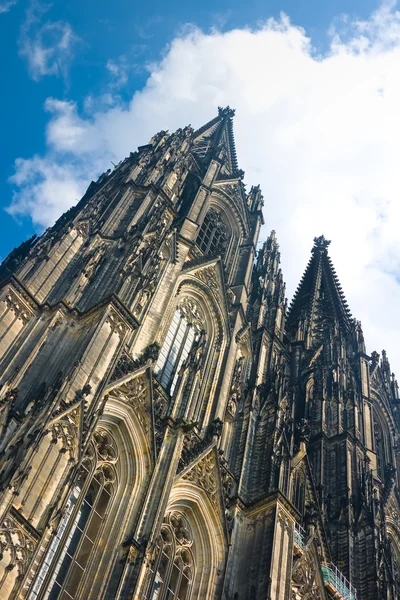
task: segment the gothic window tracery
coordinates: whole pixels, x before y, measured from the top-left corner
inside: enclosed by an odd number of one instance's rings
[[[387,476],[386,469],[391,469],[393,461],[392,451],[393,445],[390,429],[383,413],[378,404],[376,404],[373,411],[373,424],[376,460],[376,473],[383,483]]]
[[[214,209],[210,209],[206,215],[197,238],[197,244],[204,254],[219,254],[223,256],[225,254],[229,235],[228,229],[226,225],[223,221],[220,213]]]
[[[390,551],[393,581],[396,593],[399,594],[400,592],[400,553],[398,545],[393,538],[390,537],[389,540],[390,547]]]
[[[377,472],[378,476],[380,477],[383,482],[384,479],[385,467],[386,463],[385,456],[385,450],[384,437],[382,429],[377,419],[375,419],[374,426],[375,440],[376,450]]]
[[[160,352],[156,367],[160,383],[172,394],[176,386],[180,370],[194,345],[204,333],[204,325],[205,319],[197,305],[191,298],[185,298],[179,305],[175,312]]]
[[[93,444],[90,445],[80,468],[66,506],[64,515],[46,554],[28,600],[36,600],[39,596],[41,600],[73,600],[78,597],[80,586],[90,559],[96,546],[117,487],[117,470],[118,454],[116,444],[110,433],[99,428],[94,434]],[[46,591],[40,595],[47,579]]]
[[[292,499],[293,503],[300,513],[302,514],[304,513],[305,493],[305,481],[304,474],[302,470],[298,470],[294,475],[292,493]]]
[[[168,514],[164,521],[157,544],[154,559],[150,568],[148,592],[145,596],[146,600],[189,600],[191,593],[195,567],[193,549],[193,537],[189,523],[183,514],[178,512]]]

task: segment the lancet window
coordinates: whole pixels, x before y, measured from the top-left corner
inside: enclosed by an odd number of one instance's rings
[[[385,450],[384,436],[383,431],[378,420],[375,420],[374,426],[375,440],[376,451],[377,469],[377,473],[381,480],[384,481],[385,467],[386,463]]]
[[[193,538],[189,523],[183,514],[174,511],[167,516],[162,526],[161,533],[157,543],[154,559],[150,568],[148,590],[145,596],[146,600],[189,600],[192,588],[195,569],[194,556]]]
[[[197,238],[197,244],[204,253],[205,254],[218,254],[223,256],[225,253],[229,236],[228,228],[223,221],[220,213],[214,209],[210,209],[206,215]]]
[[[199,341],[200,337],[205,335],[204,330],[204,318],[199,308],[193,300],[186,298],[177,308],[175,312],[163,344],[159,356],[156,367],[160,383],[172,394],[176,386],[180,370],[187,358],[195,343]]]
[[[294,474],[293,485],[293,490],[292,499],[293,503],[300,513],[303,514],[304,510],[305,494],[305,482],[304,475],[303,471],[299,470]]]
[[[394,539],[390,538],[390,553],[392,565],[392,572],[394,583],[395,590],[397,594],[396,598],[400,593],[400,556],[399,547],[397,543],[395,543]]]
[[[118,455],[115,442],[109,432],[99,428],[94,434],[94,442],[90,447],[80,468],[66,507],[65,513],[57,532],[50,545],[28,600],[73,600],[78,598],[80,586],[104,525],[105,519],[116,491]]]

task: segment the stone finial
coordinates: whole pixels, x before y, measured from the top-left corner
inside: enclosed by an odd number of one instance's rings
[[[313,250],[327,250],[328,246],[330,245],[331,241],[326,239],[324,235],[320,235],[322,236],[316,237],[314,239],[314,245]]]
[[[380,356],[378,352],[374,351],[371,354],[371,365],[372,369],[374,369],[378,363],[379,361]]]
[[[229,117],[231,118],[235,116],[235,109],[232,109],[228,106],[224,107],[218,107],[218,116],[223,117]]]
[[[244,178],[245,174],[244,170],[240,169],[236,169],[233,175],[241,180],[245,179]]]
[[[249,207],[251,211],[261,210],[264,204],[264,199],[261,192],[260,186],[256,185],[251,187],[250,191],[247,197],[247,202]]]

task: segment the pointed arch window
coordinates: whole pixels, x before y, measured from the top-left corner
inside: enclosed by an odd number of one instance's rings
[[[194,301],[190,299],[185,299],[178,307],[175,312],[159,355],[156,368],[160,382],[172,395],[177,383],[180,370],[195,343],[199,340],[201,335],[205,335],[204,330],[204,317]]]
[[[400,591],[400,555],[399,546],[391,536],[389,538],[390,550],[390,554],[392,566],[392,574],[394,582],[395,592],[397,593],[396,597],[399,597]]]
[[[225,255],[229,234],[227,226],[223,221],[220,213],[214,209],[210,209],[206,215],[196,240],[197,244],[204,254],[219,254],[223,257]]]
[[[175,512],[168,515],[163,524],[155,552],[154,560],[150,568],[148,590],[145,596],[146,600],[189,600],[192,587],[195,567],[193,549],[193,538],[189,524],[183,514]]]
[[[293,492],[292,499],[293,503],[300,513],[302,514],[304,513],[305,493],[305,481],[304,474],[302,470],[298,470],[295,474],[293,482]]]
[[[113,497],[115,493],[117,476],[116,465],[118,458],[115,442],[110,433],[100,428],[94,434],[94,443],[90,447],[80,468],[66,507],[66,511],[56,534],[51,543],[28,600],[36,600],[47,584],[45,592],[40,595],[40,600],[73,600],[78,597],[78,591],[90,559],[97,544]]]
[[[377,468],[377,473],[381,480],[384,481],[385,475],[386,458],[385,453],[385,449],[384,436],[382,428],[379,422],[375,417],[374,427],[375,439],[376,452]]]

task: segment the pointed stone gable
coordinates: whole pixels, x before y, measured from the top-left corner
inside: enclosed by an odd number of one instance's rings
[[[233,133],[233,125],[232,121],[235,111],[229,107],[218,109],[218,116],[193,133],[192,152],[201,163],[207,163],[213,158],[219,160],[222,164],[222,173],[226,175],[236,175],[239,173]]]
[[[146,366],[112,383],[108,387],[108,393],[113,396],[122,399],[134,408],[136,415],[146,434],[149,434],[151,423],[151,407],[149,385],[149,379],[146,374]]]
[[[221,518],[224,528],[227,534],[228,530],[226,519],[226,509],[227,499],[230,492],[232,483],[226,473],[222,474],[217,455],[217,449],[213,445],[210,450],[204,452],[196,461],[184,469],[178,478],[191,483],[203,489],[206,493],[216,514]]]
[[[205,490],[214,508],[217,510],[218,506],[218,489],[216,467],[214,452],[210,451],[189,470],[182,477],[183,480],[188,481],[197,485]]]

